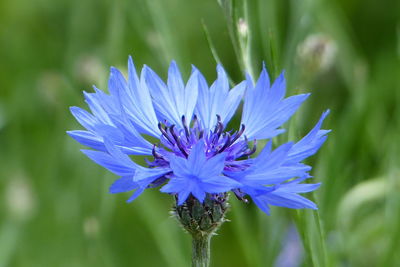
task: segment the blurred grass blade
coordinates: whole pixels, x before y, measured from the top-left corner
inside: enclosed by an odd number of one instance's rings
[[[298,230],[306,252],[306,266],[323,267],[328,266],[327,255],[324,235],[323,230],[321,226],[320,218],[319,214],[317,210],[296,210],[295,220],[296,224]]]
[[[203,19],[202,21],[202,25],[205,36],[209,47],[213,57],[217,64],[222,64],[222,63],[219,57],[215,47],[211,39],[211,37],[208,29]]]
[[[203,19],[202,21],[202,25],[203,29],[208,45],[213,57],[217,64],[219,64],[223,65],[219,57],[215,47],[213,43],[208,29]],[[228,73],[226,73],[229,80],[230,85],[232,86],[236,85],[235,84]]]
[[[20,225],[20,224],[14,222],[6,221],[4,221],[0,229],[0,267],[5,267],[10,266],[9,264],[16,249],[21,230]]]
[[[219,4],[223,11],[226,20],[229,36],[234,49],[235,54],[240,67],[243,74],[246,71],[242,56],[241,57],[241,52],[239,43],[237,35],[236,18],[235,20],[234,9],[234,1],[230,0],[217,0]]]

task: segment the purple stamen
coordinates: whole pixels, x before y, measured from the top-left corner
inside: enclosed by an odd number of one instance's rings
[[[158,125],[158,127],[162,134],[171,144],[171,145],[175,145],[174,144],[173,138],[172,140],[169,135],[166,131],[162,126],[161,122],[159,122]]]
[[[231,142],[232,142],[232,144],[234,143],[241,137],[245,130],[245,125],[243,124],[242,123],[240,131],[236,133],[235,133],[234,137]]]
[[[174,139],[176,143],[176,145],[186,158],[187,156],[188,158],[188,155],[183,146],[182,147],[182,142],[181,144],[180,139],[176,134],[174,129],[175,125],[172,125],[169,129],[170,132]]]
[[[186,137],[187,140],[189,140],[189,135],[190,135],[188,127],[186,121],[184,114],[182,117],[182,124],[183,124]]]
[[[201,139],[204,139],[206,147],[205,153],[208,158],[210,158],[220,153],[227,152],[225,167],[226,170],[233,171],[248,169],[249,165],[247,161],[234,161],[238,159],[248,157],[256,152],[256,140],[254,140],[254,145],[250,149],[246,136],[244,136],[244,140],[240,140],[240,137],[243,136],[245,129],[245,125],[242,124],[240,130],[232,134],[228,131],[224,132],[224,126],[221,117],[217,114],[217,122],[213,130],[205,131],[201,126],[196,115],[194,115],[191,123],[186,120],[185,116],[181,116],[183,129],[177,129],[175,125],[167,126],[168,122],[157,124],[162,134],[162,143],[167,150],[157,149],[155,144],[153,147],[153,155],[155,160],[148,165],[153,167],[160,166],[168,166],[169,164],[168,158],[170,153],[172,153],[178,156],[188,158],[191,150]]]

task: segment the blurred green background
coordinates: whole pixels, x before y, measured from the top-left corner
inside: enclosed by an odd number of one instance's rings
[[[149,65],[165,78],[169,61],[176,59],[186,79],[194,63],[211,82],[215,77],[216,59],[223,64],[235,84],[244,78],[244,69],[258,75],[264,60],[273,79],[285,68],[288,81],[288,94],[311,92],[311,97],[289,123],[292,129],[277,140],[284,143],[289,137],[297,140],[313,126],[324,109],[331,108],[331,113],[323,128],[334,129],[321,151],[307,162],[314,166],[312,173],[322,186],[314,195],[307,194],[319,204],[319,211],[297,211],[274,207],[271,216],[266,216],[252,204],[243,204],[232,198],[232,208],[228,216],[231,221],[222,227],[212,243],[212,266],[400,266],[400,137],[400,1],[349,0],[250,0],[246,1],[210,0],[155,0],[151,1],[125,0],[110,1],[102,0],[0,0],[0,266],[190,266],[190,240],[169,214],[172,198],[152,188],[131,204],[124,203],[129,194],[109,195],[108,188],[116,177],[90,161],[78,150],[82,147],[66,135],[65,131],[81,128],[69,112],[68,106],[85,106],[82,91],[91,91],[91,84],[106,90],[109,66],[113,65],[126,71],[127,55],[132,55],[137,66]]]

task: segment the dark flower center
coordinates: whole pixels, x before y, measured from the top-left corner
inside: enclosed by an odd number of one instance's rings
[[[247,137],[242,138],[245,128],[245,127],[242,123],[240,130],[232,134],[229,132],[224,132],[224,126],[219,115],[217,115],[217,122],[215,128],[212,130],[206,131],[203,129],[198,121],[196,114],[190,124],[189,126],[184,116],[182,116],[182,122],[183,128],[179,129],[174,125],[164,124],[160,122],[158,126],[162,134],[160,139],[161,143],[156,151],[156,144],[153,149],[154,162],[150,162],[150,166],[163,166],[168,165],[167,154],[172,152],[174,154],[178,156],[188,158],[192,147],[202,139],[204,140],[206,149],[206,157],[209,158],[223,152],[227,152],[226,163],[226,167],[230,170],[234,170],[238,168],[242,170],[244,166],[240,166],[234,162],[235,160],[248,157],[256,152],[256,140],[254,140],[254,144],[252,148],[249,147]]]

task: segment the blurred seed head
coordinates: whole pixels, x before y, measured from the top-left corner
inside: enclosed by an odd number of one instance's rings
[[[36,199],[33,194],[32,187],[28,182],[26,178],[20,175],[16,175],[18,176],[12,178],[6,187],[5,194],[5,200],[7,208],[11,218],[21,221],[25,221],[31,218],[36,208]]]
[[[297,51],[298,60],[301,65],[307,67],[308,71],[310,69],[314,71],[325,71],[329,69],[334,63],[337,52],[337,46],[335,42],[330,36],[320,33],[310,35],[298,46]]]
[[[238,26],[237,26],[239,34],[242,38],[246,38],[248,35],[249,30],[247,22],[242,18],[241,17],[238,21]]]
[[[86,237],[91,238],[96,238],[98,235],[100,227],[98,219],[95,217],[86,217],[83,223],[83,230]]]

